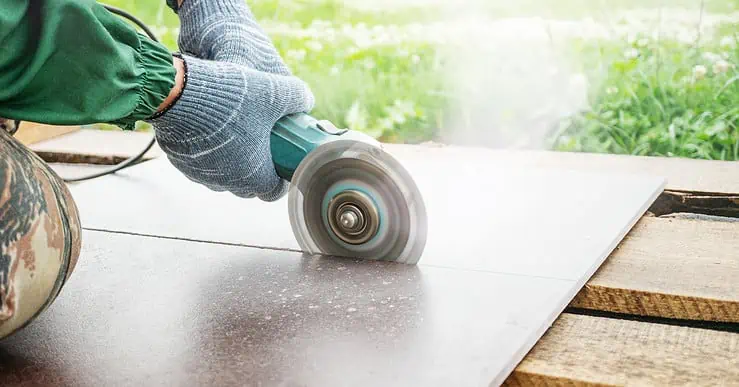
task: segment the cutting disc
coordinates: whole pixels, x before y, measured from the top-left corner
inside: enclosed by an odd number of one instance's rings
[[[288,197],[291,225],[295,236],[303,251],[308,253],[377,260],[395,261],[415,265],[420,258],[426,243],[427,228],[426,209],[420,193],[409,173],[398,161],[377,146],[353,140],[341,140],[323,144],[308,154],[295,171]]]

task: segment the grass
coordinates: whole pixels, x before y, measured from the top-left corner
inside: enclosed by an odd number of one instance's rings
[[[589,81],[588,108],[561,120],[547,136],[549,147],[556,150],[699,158],[704,159],[739,160],[739,70],[739,50],[736,44],[737,23],[725,23],[698,41],[681,41],[675,38],[638,36],[631,39],[573,39],[568,42],[567,55]],[[439,134],[452,118],[453,84],[449,83],[447,63],[451,47],[431,41],[413,39],[412,26],[441,20],[446,10],[440,7],[391,7],[382,11],[342,6],[337,0],[248,0],[250,6],[272,37],[279,51],[296,74],[310,84],[317,98],[315,116],[331,120],[337,125],[367,132],[384,141],[414,143],[438,139]],[[526,0],[519,2],[490,1],[481,8],[482,12],[496,17],[529,16],[574,19],[588,15],[603,15],[603,1],[564,0],[548,5],[539,0]],[[141,0],[113,0],[106,3],[131,11],[151,26],[167,46],[175,51],[177,18],[161,1]],[[662,1],[620,0],[615,6],[609,3],[607,9],[652,8],[656,14]],[[708,0],[704,4],[706,13],[727,13],[737,8],[737,1]],[[669,3],[670,9],[684,7],[689,12],[700,13],[700,1],[677,0]]]
[[[590,73],[591,78],[601,77],[602,83],[592,91],[592,108],[561,122],[560,130],[553,139],[553,147],[560,150],[660,156],[674,156],[705,159],[739,160],[739,74],[733,66],[739,62],[739,51],[735,48],[711,44],[699,47],[672,42],[646,42],[644,47],[634,44],[630,46],[600,46],[583,42],[581,50],[599,57],[601,61],[608,64],[604,71]]]

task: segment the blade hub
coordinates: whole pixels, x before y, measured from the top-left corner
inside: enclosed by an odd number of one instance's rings
[[[364,224],[364,220],[362,215],[359,209],[354,206],[350,205],[346,205],[343,209],[340,210],[339,223],[343,230],[350,232],[357,228],[361,228]]]
[[[356,245],[365,243],[374,237],[379,227],[379,215],[377,209],[371,199],[366,195],[361,192],[354,190],[346,190],[333,197],[329,203],[327,216],[331,230],[335,235],[343,241],[349,244]]]

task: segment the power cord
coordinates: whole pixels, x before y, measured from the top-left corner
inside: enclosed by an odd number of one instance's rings
[[[66,182],[76,182],[89,180],[111,174],[140,162],[144,155],[152,148],[156,141],[155,137],[153,137],[145,148],[139,153],[132,157],[125,160],[111,168],[92,174],[74,178],[61,178]],[[158,40],[153,32],[140,20],[126,11],[105,4],[101,4],[110,12],[126,19],[132,22],[142,29],[152,40],[158,42]],[[17,131],[20,126],[20,121],[16,121],[15,131]]]

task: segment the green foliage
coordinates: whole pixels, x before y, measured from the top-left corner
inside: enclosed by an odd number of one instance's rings
[[[428,140],[438,126],[434,112],[443,110],[445,101],[440,97],[427,92],[443,88],[434,48],[427,45],[406,43],[401,47],[393,45],[382,45],[360,48],[348,40],[338,38],[335,42],[296,38],[276,39],[276,45],[295,74],[310,84],[316,97],[316,107],[311,114],[333,121],[337,125],[367,132],[385,141],[405,141],[412,142]]]
[[[675,156],[706,159],[739,160],[739,74],[735,64],[739,62],[739,53],[732,39],[724,39],[724,45],[716,44],[700,47],[673,42],[652,42],[641,40],[643,44],[601,46],[585,43],[582,48],[591,54],[598,53],[602,62],[607,64],[605,74],[591,72],[590,79],[603,79],[592,91],[592,109],[569,118],[561,124],[561,130],[554,139],[554,148],[560,150],[660,156]]]
[[[737,25],[728,23],[718,28],[716,38],[705,38],[697,44],[637,37],[628,43],[617,40],[581,40],[572,42],[570,55],[574,63],[579,63],[590,84],[588,110],[564,119],[550,138],[551,147],[556,150],[687,157],[708,159],[739,160],[739,52],[736,42]],[[397,8],[380,11],[352,8],[337,0],[247,0],[293,71],[311,85],[318,102],[313,114],[341,126],[363,131],[384,141],[415,143],[434,139],[448,118],[452,86],[446,83],[442,46],[407,38],[404,27],[435,20],[442,11],[439,7]],[[481,8],[497,16],[536,15],[547,17],[576,16],[598,11],[602,3],[579,0],[564,0],[537,8],[542,0],[527,0],[522,2],[492,2]],[[152,26],[165,45],[176,51],[177,18],[161,1],[141,0],[111,0],[109,4],[131,11]],[[722,12],[734,9],[739,1],[707,0],[705,12]],[[654,7],[663,3],[655,1],[620,0],[614,7]],[[671,7],[683,6],[690,12],[700,12],[693,0],[676,0]]]

